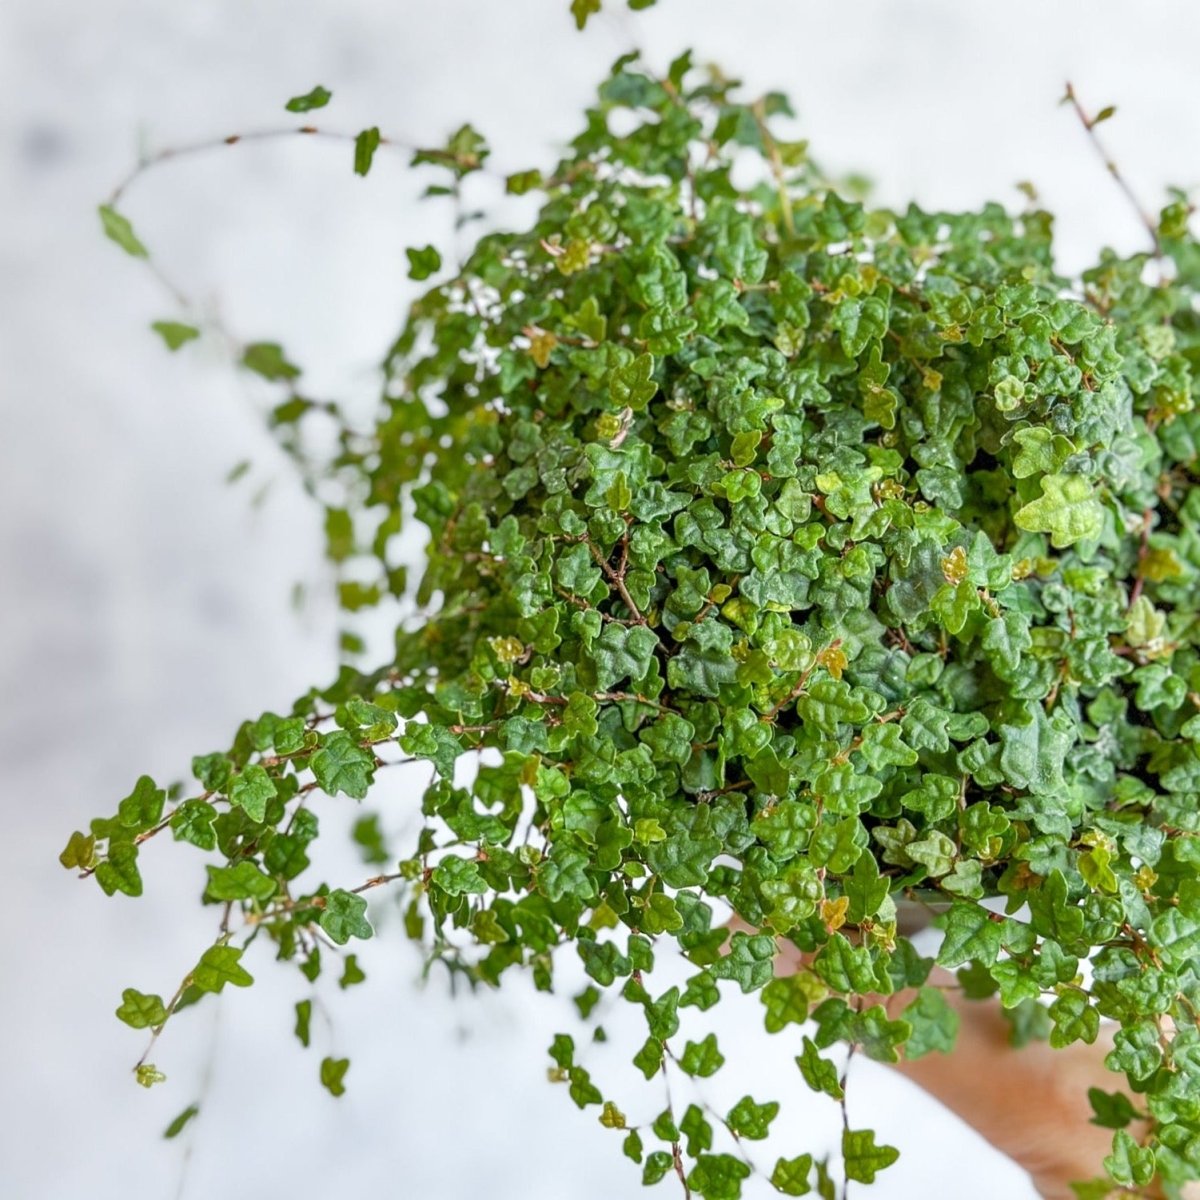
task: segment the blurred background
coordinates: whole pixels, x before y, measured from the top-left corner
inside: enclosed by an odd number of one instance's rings
[[[551,1034],[573,1028],[570,1002],[516,986],[499,995],[451,998],[441,976],[419,987],[419,963],[386,905],[361,956],[371,983],[340,994],[333,979],[321,987],[334,1023],[314,1022],[314,1048],[302,1050],[291,1035],[292,1006],[308,989],[258,947],[248,963],[260,983],[180,1016],[154,1055],[169,1082],[147,1093],[131,1080],[144,1040],[111,1016],[126,985],[167,995],[212,933],[195,856],[158,846],[144,857],[147,896],[136,903],[73,880],[55,860],[70,831],[113,806],[143,770],[164,781],[184,777],[192,754],[226,746],[240,719],[276,707],[334,671],[336,627],[316,512],[262,427],[260,394],[206,341],[169,356],[147,326],[179,314],[150,273],[102,238],[95,209],[143,150],[285,123],[284,100],[321,82],[336,95],[320,124],[352,133],[368,125],[431,144],[468,119],[485,131],[504,170],[549,163],[611,59],[635,43],[660,67],[687,44],[757,88],[790,91],[815,154],[831,171],[868,174],[881,202],[946,207],[1023,202],[1014,185],[1027,179],[1059,218],[1060,264],[1078,269],[1104,244],[1137,249],[1145,234],[1060,98],[1069,77],[1089,107],[1119,106],[1103,134],[1148,206],[1158,209],[1165,184],[1193,185],[1200,174],[1200,118],[1192,50],[1200,38],[1200,9],[1188,0],[1010,0],[998,6],[948,0],[664,0],[651,12],[631,15],[619,0],[581,36],[561,0],[253,0],[3,0],[0,16],[0,750],[5,916],[0,934],[0,1192],[11,1200],[199,1197],[395,1195],[589,1200],[642,1194],[610,1134],[544,1080]],[[410,296],[403,247],[450,240],[447,213],[422,204],[402,156],[380,154],[368,180],[354,177],[345,144],[249,144],[172,163],[138,181],[123,206],[166,271],[245,340],[280,340],[304,365],[311,394],[365,399]],[[875,1064],[856,1061],[849,1087],[852,1118],[905,1152],[871,1194],[884,1200],[969,1192],[977,1200],[1032,1197],[1027,1179],[944,1111]],[[797,1096],[787,1122],[791,1152],[834,1137],[840,1117],[833,1105],[799,1097],[790,1037],[766,1037],[757,1004],[723,1004],[715,1024],[726,1054],[746,1061],[718,1093]],[[422,781],[409,778],[380,796],[387,826],[401,830]],[[349,1055],[348,1094],[336,1101],[317,1085],[322,1054]],[[202,1113],[175,1142],[160,1138],[169,1119],[197,1099]],[[349,849],[327,861],[336,882],[366,877]],[[242,459],[253,465],[234,487],[225,476]],[[310,600],[297,612],[290,595],[299,582]]]

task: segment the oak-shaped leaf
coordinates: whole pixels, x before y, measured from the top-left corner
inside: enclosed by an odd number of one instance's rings
[[[367,903],[363,896],[341,889],[335,889],[328,894],[319,918],[319,924],[332,941],[339,945],[344,945],[353,937],[368,939],[373,936],[373,929],[366,917]]]

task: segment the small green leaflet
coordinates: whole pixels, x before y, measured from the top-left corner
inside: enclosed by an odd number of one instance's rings
[[[126,841],[109,847],[106,859],[97,864],[95,870],[96,879],[104,892],[110,896],[119,891],[132,897],[141,896],[143,889],[143,882],[136,862],[138,854],[137,846]]]
[[[807,1085],[812,1091],[822,1092],[837,1101],[842,1100],[844,1095],[835,1064],[821,1056],[815,1043],[806,1035],[803,1039],[803,1052],[795,1060]]]
[[[155,321],[151,326],[152,330],[159,334],[169,351],[175,351],[187,343],[200,337],[200,330],[191,325],[172,321]]]
[[[300,375],[300,369],[288,361],[281,346],[277,343],[262,342],[250,344],[244,348],[242,359],[242,365],[251,371],[272,382],[294,379]]]
[[[105,235],[133,257],[148,258],[149,252],[142,242],[138,239],[129,220],[114,208],[107,205],[103,205],[98,209]]]
[[[601,0],[571,0],[570,11],[575,20],[576,28],[582,31],[585,27],[590,17],[600,12],[601,8]]]
[[[163,1138],[169,1140],[176,1138],[193,1119],[199,1115],[200,1109],[198,1104],[194,1103],[188,1106],[171,1121],[164,1131]]]
[[[202,992],[220,993],[227,984],[239,987],[249,986],[253,981],[253,977],[239,964],[243,950],[224,944],[218,944],[207,948],[191,975],[191,983]]]
[[[842,1139],[842,1151],[847,1179],[867,1184],[874,1183],[877,1174],[897,1161],[900,1152],[894,1147],[876,1144],[874,1130],[845,1130]]]
[[[995,962],[1001,947],[1002,922],[996,921],[988,910],[980,905],[967,903],[955,903],[947,915],[943,942],[937,954],[937,961],[941,966],[954,967],[970,961],[977,961],[989,966]]]
[[[769,1180],[779,1193],[790,1196],[803,1196],[809,1194],[811,1190],[808,1180],[814,1161],[809,1153],[791,1159],[779,1158]]]
[[[311,764],[313,772],[321,788],[330,795],[343,793],[355,799],[361,799],[366,796],[375,767],[374,754],[360,746],[354,737],[346,731],[339,730],[328,736],[322,747],[313,757]]]
[[[710,1033],[700,1042],[687,1042],[680,1063],[681,1070],[692,1077],[705,1078],[714,1074],[723,1065],[725,1058],[719,1051],[716,1036]]]
[[[1103,508],[1094,495],[1094,487],[1087,477],[1080,475],[1047,475],[1041,479],[1042,496],[1021,508],[1013,517],[1017,525],[1026,531],[1050,533],[1052,546],[1059,549],[1067,547],[1082,539],[1099,537],[1103,527]]]
[[[737,981],[743,992],[749,992],[762,987],[772,978],[776,944],[775,938],[768,935],[749,935],[737,931],[732,937],[730,952],[709,967],[710,973],[717,978]]]
[[[92,835],[86,835],[80,831],[74,831],[71,836],[66,846],[59,856],[59,860],[63,867],[69,869],[85,869],[92,865],[94,857],[96,838]]]
[[[408,248],[405,252],[409,261],[409,278],[418,281],[423,281],[436,274],[442,265],[442,258],[437,248],[432,245],[428,245],[418,248]]]
[[[160,995],[144,994],[132,988],[128,988],[123,991],[123,1002],[116,1011],[117,1017],[125,1023],[135,1029],[151,1028],[161,1025],[167,1018],[167,1012]]]
[[[913,1027],[905,1046],[905,1057],[910,1060],[921,1057],[935,1050],[947,1054],[953,1050],[960,1021],[959,1014],[953,1009],[940,989],[930,986],[919,988],[915,999],[903,1010],[902,1017]]]
[[[344,945],[353,937],[368,939],[373,935],[372,927],[365,917],[367,902],[363,897],[337,888],[328,895],[319,919],[321,927],[336,944]]]
[[[276,786],[262,765],[255,764],[250,766],[233,780],[229,788],[229,797],[231,804],[245,811],[252,820],[260,822],[264,820],[268,802],[276,796],[277,792]]]
[[[354,151],[354,172],[361,176],[366,176],[371,168],[375,153],[381,142],[381,135],[377,126],[359,132],[355,140]]]
[[[139,1063],[134,1071],[135,1079],[138,1085],[148,1089],[167,1080],[167,1076],[152,1063]]]
[[[305,1049],[310,1045],[311,1031],[311,1021],[313,1006],[312,1000],[307,998],[297,1002],[295,1006],[296,1018],[294,1030],[295,1035]]]
[[[339,1097],[345,1093],[344,1079],[350,1066],[350,1060],[346,1058],[336,1059],[332,1057],[327,1057],[322,1060],[319,1073],[321,1084],[335,1097]]]
[[[286,110],[293,113],[302,113],[307,112],[325,107],[332,98],[332,93],[321,85],[317,85],[307,93],[293,97],[285,105]]]
[[[771,1123],[779,1113],[780,1105],[774,1101],[759,1104],[748,1095],[743,1097],[730,1111],[727,1117],[727,1125],[736,1136],[753,1140],[761,1140],[767,1138]]]

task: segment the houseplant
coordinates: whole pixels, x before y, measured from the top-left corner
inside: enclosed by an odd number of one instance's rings
[[[112,815],[73,835],[62,859],[110,893],[141,894],[138,855],[169,835],[205,852],[200,884],[218,930],[170,995],[126,991],[118,1015],[156,1038],[185,1004],[248,982],[256,941],[314,979],[352,939],[371,936],[367,896],[401,892],[410,934],[456,973],[484,986],[523,966],[549,989],[558,956],[578,953],[592,982],[575,1000],[586,1016],[607,988],[645,1014],[645,1040],[628,1049],[641,1074],[707,1076],[722,1065],[703,1013],[743,992],[797,1048],[804,1079],[835,1097],[841,1090],[828,1047],[844,1039],[882,1060],[952,1047],[954,1017],[894,917],[906,896],[947,909],[941,960],[970,996],[1000,995],[1020,1035],[1092,1041],[1103,1015],[1122,1023],[1111,1062],[1135,1100],[1097,1100],[1115,1130],[1110,1179],[1129,1190],[1197,1175],[1200,892],[1195,882],[1200,692],[1191,586],[1199,562],[1192,481],[1200,427],[1191,406],[1198,260],[1181,198],[1153,222],[1153,249],[1065,280],[1055,273],[1046,213],[873,211],[828,186],[802,146],[772,132],[788,105],[778,94],[745,104],[727,79],[695,71],[685,55],[661,77],[619,60],[567,156],[550,171],[509,175],[508,189],[546,197],[532,229],[484,235],[457,271],[432,246],[410,250],[412,275],[442,280],[417,302],[387,361],[378,421],[367,427],[305,397],[297,370],[277,345],[245,347],[242,362],[284,389],[272,422],[322,483],[330,556],[377,565],[340,589],[349,610],[408,590],[393,540],[409,510],[431,531],[419,627],[398,629],[395,655],[243,725],[229,750],[195,760],[196,788],[172,796],[144,777]],[[671,1175],[708,1200],[738,1195],[779,1106],[756,1095],[717,1115],[693,1105],[633,1130],[618,1097],[602,1094],[569,1037],[552,1043],[553,1072],[580,1107],[593,1109],[652,1183]],[[363,800],[379,770],[402,758],[432,764],[419,839],[365,880],[324,881],[308,869],[322,801]],[[415,151],[445,195],[489,163],[486,142],[467,126],[442,146]],[[832,1189],[825,1167],[798,1150],[763,1171],[784,1195]],[[865,1183],[896,1157],[866,1130],[846,1129],[844,1174]],[[694,968],[685,987],[658,986],[653,958],[674,941]],[[308,420],[336,422],[337,454],[318,466],[302,453]],[[777,938],[813,956],[798,975],[772,979]],[[899,1020],[855,998],[922,987]],[[115,204],[102,210],[108,232],[135,256],[147,252]],[[355,138],[355,168],[365,175],[387,138],[371,129]],[[328,1058],[320,1076],[336,1093],[346,1063]],[[307,114],[330,99],[319,88],[289,105]],[[158,329],[176,347],[195,332],[179,321]],[[729,907],[752,928],[730,934],[716,915]],[[1144,1109],[1154,1120],[1144,1140],[1125,1128]],[[136,1073],[149,1086],[161,1075],[146,1056]],[[369,824],[359,837],[372,859],[380,852]]]

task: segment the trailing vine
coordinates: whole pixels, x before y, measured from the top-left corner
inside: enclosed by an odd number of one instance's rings
[[[852,1121],[833,1045],[883,1061],[952,1050],[957,1018],[912,942],[896,930],[896,901],[931,899],[946,909],[938,960],[972,999],[998,995],[1019,1036],[1094,1042],[1103,1017],[1117,1022],[1112,1093],[1092,1100],[1115,1136],[1105,1178],[1080,1187],[1091,1198],[1200,1178],[1200,644],[1195,588],[1200,565],[1200,417],[1195,408],[1200,259],[1182,194],[1147,221],[1148,249],[1064,279],[1055,269],[1048,213],[887,211],[840,195],[778,126],[791,109],[779,93],[751,101],[683,55],[659,78],[630,55],[617,61],[564,157],[550,169],[501,174],[508,192],[544,198],[529,229],[484,233],[457,267],[431,245],[408,250],[411,277],[432,280],[386,357],[376,418],[365,426],[304,395],[301,371],[275,343],[234,344],[242,364],[283,389],[269,419],[322,489],[329,557],[355,568],[339,585],[347,612],[410,596],[423,618],[397,628],[394,654],[242,724],[230,746],[193,760],[194,787],[166,789],[144,776],[112,814],[73,834],[61,860],[109,894],[142,895],[139,858],[169,839],[191,847],[217,933],[159,994],[126,989],[117,1016],[151,1038],[135,1074],[147,1087],[165,1077],[151,1059],[180,1008],[251,980],[272,955],[314,982],[332,964],[354,983],[363,971],[342,948],[373,935],[368,899],[390,891],[402,897],[407,933],[459,977],[489,988],[517,969],[550,991],[563,955],[578,955],[590,981],[574,1002],[585,1019],[610,992],[645,1015],[631,1063],[668,1098],[658,1119],[635,1128],[623,1097],[602,1093],[569,1035],[554,1037],[551,1078],[616,1136],[648,1185],[672,1177],[687,1196],[733,1200],[756,1173],[785,1195],[835,1195],[834,1166],[806,1149],[760,1164],[753,1152],[781,1111],[776,1100],[748,1095],[727,1112],[671,1100],[675,1080],[709,1078],[725,1061],[704,1014],[720,1001],[751,1006],[788,1045],[807,1084],[843,1107],[843,1180],[869,1184],[898,1154]],[[369,813],[354,828],[371,875],[329,883],[311,869],[323,811],[365,801],[381,771],[413,761],[428,764],[419,835],[397,856]],[[492,168],[485,139],[468,125],[439,147],[402,146],[373,128],[346,140],[363,176],[380,148],[402,150],[437,177],[428,193],[460,201],[464,179]],[[174,152],[141,165],[100,210],[107,233],[131,255],[153,261],[119,206],[131,179]],[[409,518],[430,531],[423,576],[412,590],[394,538]],[[692,966],[684,986],[660,987],[654,961],[673,945]],[[306,424],[334,421],[337,452],[317,462],[305,448]],[[317,1073],[335,1096],[345,1089],[349,1061],[326,1056]],[[773,977],[781,939],[809,955],[796,975]],[[202,333],[181,319],[155,326],[172,350]],[[320,87],[287,105],[306,120],[332,98]],[[312,1042],[310,999],[294,1012],[299,1041]],[[909,987],[917,998],[890,1016],[880,998]],[[249,136],[339,136],[310,125]],[[581,28],[599,1],[572,3]],[[1099,122],[1067,91],[1089,133]]]

